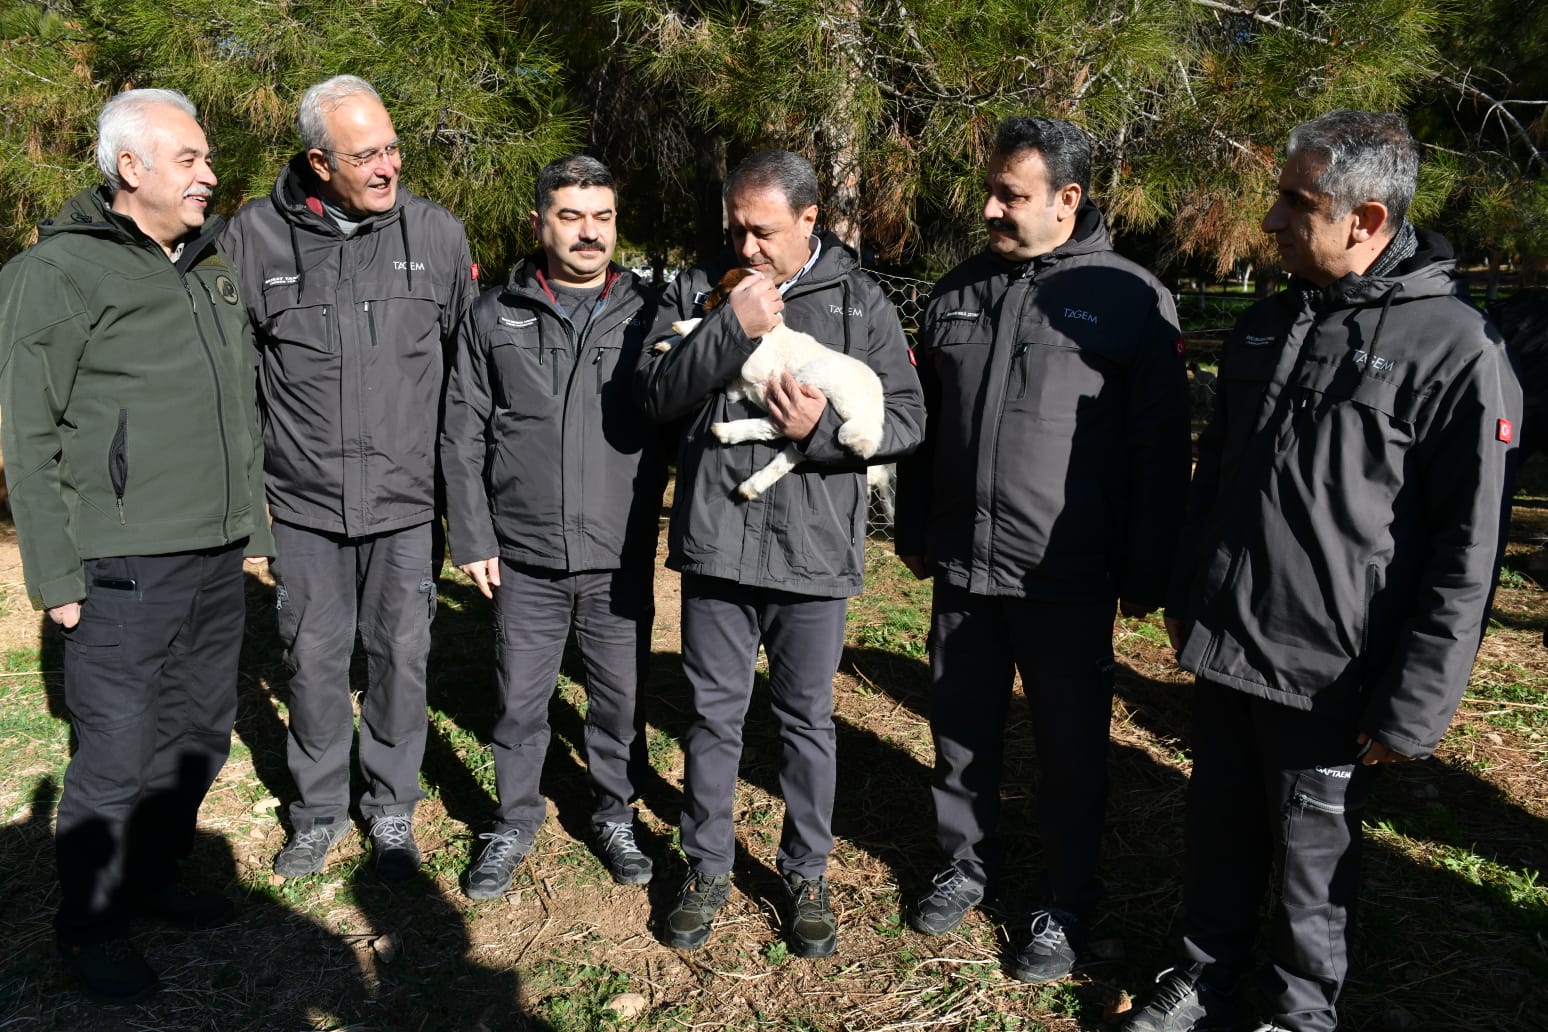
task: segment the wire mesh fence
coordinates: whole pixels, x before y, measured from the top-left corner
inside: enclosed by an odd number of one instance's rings
[[[895,275],[867,269],[868,274],[877,282],[896,309],[910,347],[914,346],[924,310],[934,282]],[[870,468],[869,476],[868,533],[870,537],[891,540],[893,531],[896,470],[895,463]]]

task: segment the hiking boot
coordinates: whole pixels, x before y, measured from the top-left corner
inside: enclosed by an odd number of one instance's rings
[[[274,863],[275,873],[287,879],[321,872],[325,866],[327,854],[334,844],[348,834],[350,826],[346,820],[328,818],[297,829],[287,843],[276,856]]]
[[[1011,974],[1018,980],[1031,983],[1044,983],[1062,979],[1073,971],[1077,961],[1077,955],[1069,940],[1068,930],[1074,922],[1070,916],[1057,911],[1039,910],[1031,914],[1029,942],[1017,953],[1011,966]]]
[[[483,901],[499,898],[509,889],[515,871],[532,847],[536,835],[517,830],[507,830],[481,834],[479,838],[487,842],[473,866],[467,872],[464,879],[464,893],[470,899]]]
[[[829,902],[828,884],[825,877],[807,878],[795,873],[785,875],[785,881],[793,899],[787,927],[791,950],[795,956],[809,958],[830,956],[836,949],[836,918]]]
[[[641,885],[649,883],[653,875],[653,865],[651,859],[640,850],[635,840],[633,820],[604,823],[597,831],[598,848],[614,882],[621,885]]]
[[[1155,987],[1142,1007],[1131,1012],[1119,1027],[1122,1032],[1225,1032],[1234,1026],[1234,1004],[1221,993],[1198,979],[1197,972],[1170,968],[1157,975]]]
[[[372,819],[369,834],[375,858],[375,867],[378,878],[384,882],[393,883],[409,880],[418,872],[421,864],[421,855],[414,836],[411,816],[407,814],[383,814]]]
[[[963,873],[956,865],[951,865],[934,875],[932,890],[918,902],[908,917],[910,926],[917,931],[930,936],[942,935],[957,928],[969,910],[983,900],[985,893],[985,884]]]
[[[75,979],[84,995],[98,1004],[125,1004],[137,1002],[155,993],[161,987],[158,975],[132,945],[121,939],[107,942],[80,946],[58,945],[58,954],[62,968]]]
[[[232,903],[224,897],[198,894],[176,883],[161,886],[153,890],[132,895],[126,901],[127,909],[134,915],[185,930],[194,931],[212,929],[232,923],[236,915]]]
[[[716,915],[729,899],[730,874],[709,875],[693,870],[683,884],[676,903],[666,917],[664,924],[665,938],[668,945],[681,949],[696,949],[703,945],[709,936]]]

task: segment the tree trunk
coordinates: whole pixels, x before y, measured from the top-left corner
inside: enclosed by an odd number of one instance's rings
[[[719,134],[705,131],[699,134],[695,157],[695,263],[702,264],[710,262],[725,250],[726,240],[722,188],[727,172],[727,146],[725,138]]]

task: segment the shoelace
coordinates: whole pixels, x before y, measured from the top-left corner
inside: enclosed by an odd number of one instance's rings
[[[795,895],[794,906],[798,915],[803,915],[815,910],[819,912],[826,909],[827,884],[821,879],[810,879],[802,883],[799,892]]]
[[[371,837],[376,840],[379,848],[386,849],[408,848],[413,842],[411,821],[406,815],[383,815],[372,820]]]
[[[296,832],[291,848],[310,850],[321,848],[326,850],[332,843],[332,828],[320,825],[315,825]]]
[[[1186,1000],[1196,989],[1195,982],[1185,974],[1179,972],[1174,968],[1169,968],[1157,975],[1156,984],[1157,988],[1148,1006],[1163,1010],[1167,1010]]]
[[[966,876],[957,867],[948,867],[935,875],[932,881],[935,890],[929,895],[954,896],[966,880]]]
[[[511,852],[520,848],[520,832],[516,831],[482,833],[479,838],[488,842],[481,855],[478,866],[484,866],[504,863]]]
[[[639,854],[642,852],[636,844],[632,824],[623,822],[604,824],[603,842],[606,849],[610,854],[619,855]]]
[[[1046,947],[1053,949],[1064,945],[1066,938],[1063,928],[1048,911],[1038,911],[1032,917],[1030,930],[1032,937],[1030,945]]]
[[[689,875],[681,893],[681,900],[683,908],[702,907],[723,902],[723,896],[728,895],[728,885],[717,885],[709,882],[709,878],[693,870]]]

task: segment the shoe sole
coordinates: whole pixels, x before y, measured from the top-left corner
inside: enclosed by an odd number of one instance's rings
[[[631,875],[623,875],[613,871],[609,872],[612,879],[616,884],[626,886],[637,886],[651,883],[654,873],[652,869],[647,870]]]
[[[908,924],[911,929],[923,935],[934,937],[946,934],[955,931],[966,917],[966,913],[948,925],[936,927],[927,927],[917,914],[911,914],[908,918]]]
[[[321,873],[327,866],[326,856],[323,860],[314,865],[299,869],[288,869],[282,870],[278,865],[274,865],[274,873],[280,877],[288,880],[295,878]]]
[[[514,874],[512,879],[506,881],[503,885],[493,888],[475,888],[464,882],[463,892],[466,897],[475,901],[489,901],[501,898],[508,893],[514,878]]]
[[[666,944],[674,948],[684,950],[691,950],[700,948],[707,942],[712,930],[712,923],[697,931],[691,932],[677,932],[666,930],[663,938]]]
[[[790,941],[790,951],[792,955],[802,958],[821,958],[831,956],[836,950],[837,939],[836,934],[824,940],[814,941]]]
[[[1081,966],[1078,963],[1061,972],[1052,973],[1046,972],[1039,972],[1028,968],[1011,965],[1010,970],[1012,977],[1019,981],[1030,984],[1047,984],[1062,981],[1074,975]]]

